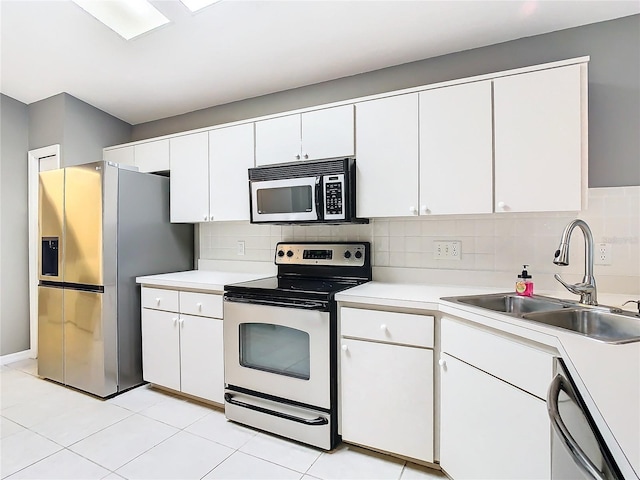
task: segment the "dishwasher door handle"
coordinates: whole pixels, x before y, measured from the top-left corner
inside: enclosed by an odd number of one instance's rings
[[[573,401],[577,403],[577,401],[566,386],[566,381],[562,375],[557,374],[550,384],[547,394],[547,408],[549,417],[553,428],[563,442],[576,464],[590,478],[594,480],[606,480],[604,475],[584,452],[577,443],[568,430],[560,415],[558,404],[560,392],[564,391]]]

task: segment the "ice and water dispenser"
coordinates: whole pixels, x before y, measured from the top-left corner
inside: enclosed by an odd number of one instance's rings
[[[41,276],[47,276],[58,277],[59,241],[59,237],[42,237],[41,268]]]

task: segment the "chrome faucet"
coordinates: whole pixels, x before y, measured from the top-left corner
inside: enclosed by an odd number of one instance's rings
[[[580,303],[588,305],[597,305],[597,298],[596,283],[593,274],[594,252],[594,243],[592,233],[587,223],[579,219],[575,219],[566,226],[563,232],[559,248],[555,253],[553,263],[561,266],[565,266],[569,265],[569,243],[571,235],[576,225],[582,230],[585,242],[585,273],[582,282],[575,284],[569,284],[562,280],[559,274],[553,275],[560,283],[572,293],[580,295]]]

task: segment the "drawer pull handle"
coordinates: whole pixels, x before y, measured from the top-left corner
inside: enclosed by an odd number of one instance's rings
[[[388,331],[387,326],[386,324],[383,324],[380,326],[380,330],[384,332],[387,332]]]
[[[196,305],[198,309],[198,311],[202,311],[202,303],[197,303]]]
[[[158,297],[154,300],[156,300],[156,305],[159,306],[161,301],[161,299],[162,298]]]

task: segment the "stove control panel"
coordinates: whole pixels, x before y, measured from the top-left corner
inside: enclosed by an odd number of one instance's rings
[[[361,243],[343,243],[335,244],[313,243],[278,243],[276,247],[275,261],[276,265],[315,265],[338,266],[361,266],[365,265],[367,251],[365,245]]]

